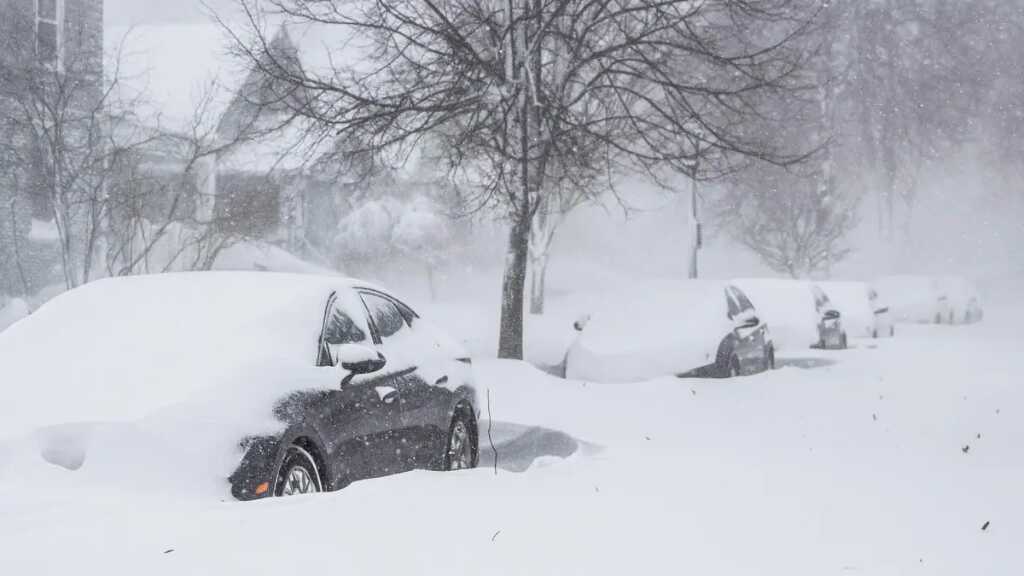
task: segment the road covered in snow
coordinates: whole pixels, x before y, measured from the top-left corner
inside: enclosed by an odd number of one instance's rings
[[[23,574],[390,574],[394,573],[495,574],[1021,574],[1024,562],[1019,545],[1024,534],[1024,395],[1016,362],[1022,350],[1024,312],[992,311],[983,324],[968,326],[898,326],[895,340],[854,341],[852,351],[813,351],[780,360],[778,371],[732,380],[660,380],[615,385],[559,380],[523,363],[481,360],[475,364],[481,393],[484,456],[477,470],[449,473],[417,472],[355,484],[337,493],[241,503],[189,495],[190,470],[175,470],[181,494],[131,484],[136,458],[126,453],[119,462],[86,460],[76,472],[45,464],[13,471],[0,460],[0,558]]]

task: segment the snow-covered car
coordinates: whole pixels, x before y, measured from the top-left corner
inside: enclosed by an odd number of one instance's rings
[[[878,278],[872,284],[885,299],[890,309],[891,317],[894,321],[925,324],[941,322],[943,318],[948,318],[950,311],[948,301],[938,284],[937,279],[928,276],[910,275],[895,275]]]
[[[18,401],[0,407],[0,439],[32,434],[44,460],[70,469],[120,460],[121,472],[168,468],[168,473],[154,473],[150,480],[195,484],[202,477],[241,500],[339,489],[353,481],[419,468],[445,470],[474,467],[478,460],[476,401],[470,361],[461,347],[387,291],[359,281],[335,277],[262,273],[208,272],[102,280],[63,294],[0,335],[0,382],[19,389]]]
[[[967,279],[956,276],[932,277],[928,276],[899,275],[878,278],[874,285],[885,297],[890,306],[896,320],[919,323],[950,324],[970,323],[980,321],[984,315],[980,295],[976,287]]]
[[[644,293],[632,293],[614,298],[574,326],[580,332],[566,355],[566,377],[572,379],[611,382],[635,381],[667,375],[694,377],[731,377],[755,373],[774,368],[775,348],[769,330],[746,295],[738,288],[725,282],[689,281],[652,287]]]
[[[890,337],[894,335],[894,329],[889,311],[878,292],[867,283],[851,281],[831,281],[816,283],[827,294],[833,305],[841,314],[846,333],[855,337],[864,338]]]
[[[895,326],[893,313],[885,297],[873,286],[868,285],[868,291],[869,305],[872,311],[874,318],[874,326],[872,334],[872,338],[891,337],[895,337]]]
[[[807,282],[797,280],[770,278],[740,278],[732,282],[746,293],[757,307],[760,315],[771,327],[777,350],[791,352],[795,352],[818,346],[822,339],[822,316],[816,308],[814,296]]]
[[[984,314],[980,294],[974,284],[965,278],[957,276],[944,276],[936,279],[935,283],[946,304],[938,317],[938,323],[959,324],[967,324],[982,321]]]
[[[817,327],[819,340],[814,347],[824,349],[846,349],[848,345],[848,338],[842,313],[832,302],[828,294],[817,284],[811,284],[808,286],[813,298],[818,319]]]

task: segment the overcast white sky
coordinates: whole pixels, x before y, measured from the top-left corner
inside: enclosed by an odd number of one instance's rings
[[[108,26],[118,27],[164,23],[169,23],[202,20],[205,16],[202,0],[105,0],[105,18]],[[231,6],[236,0],[205,0],[207,4],[216,9],[221,9]]]

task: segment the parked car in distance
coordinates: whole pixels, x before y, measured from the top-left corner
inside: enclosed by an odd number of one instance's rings
[[[893,321],[924,324],[937,323],[949,316],[948,298],[939,287],[937,279],[920,275],[894,275],[877,278],[872,284],[879,293],[884,296],[890,310],[890,317]]]
[[[566,377],[571,379],[614,382],[635,381],[669,375],[692,377],[730,377],[751,374],[774,368],[775,348],[768,327],[759,317],[754,305],[740,289],[730,283],[711,281],[686,281],[658,286],[645,293],[632,293],[609,299],[603,306],[575,324],[579,334],[566,355]]]
[[[771,327],[777,350],[793,353],[819,346],[823,339],[823,317],[817,306],[809,283],[801,280],[770,278],[742,278],[733,280],[733,283],[743,290],[751,299],[762,317]],[[834,322],[830,321],[827,326],[830,330]]]
[[[895,326],[892,312],[885,298],[872,286],[868,285],[868,292],[869,306],[872,312],[873,319],[872,338],[895,337]]]
[[[944,276],[938,277],[906,275],[896,275],[877,279],[874,285],[885,297],[891,308],[895,320],[914,323],[959,324],[979,322],[984,315],[981,297],[975,285],[968,279],[957,276]]]
[[[936,279],[936,284],[946,304],[937,317],[938,323],[953,324],[968,324],[982,321],[984,313],[979,292],[977,288],[972,282],[965,278],[957,276],[944,276]]]
[[[206,272],[102,280],[68,292],[0,334],[0,379],[23,390],[18,408],[0,411],[1,430],[57,428],[76,422],[129,423],[152,453],[185,459],[173,465],[175,482],[194,485],[202,476],[240,500],[335,490],[355,481],[418,468],[448,470],[474,467],[478,460],[477,403],[468,356],[460,346],[388,291],[357,280],[336,277],[237,272]],[[124,466],[134,466],[141,454],[122,454]],[[99,440],[89,450],[102,450]]]
[[[833,305],[827,293],[818,284],[810,284],[809,288],[812,294],[818,316],[818,329],[819,339],[815,347],[822,349],[846,349],[848,345],[848,339],[841,312]]]
[[[868,338],[891,337],[895,332],[889,310],[876,290],[866,283],[853,281],[829,281],[816,283],[828,296],[834,307],[840,311],[845,332],[849,335],[859,338]]]

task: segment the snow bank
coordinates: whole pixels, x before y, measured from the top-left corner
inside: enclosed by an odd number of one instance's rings
[[[0,331],[3,331],[16,322],[29,315],[30,311],[27,303],[23,299],[15,298],[6,302],[0,301]]]
[[[274,245],[263,242],[242,242],[229,247],[219,254],[214,266],[214,270],[229,271],[254,271],[333,276],[340,275],[337,271],[325,267],[302,259],[289,252]]]
[[[733,281],[751,300],[759,316],[768,326],[777,350],[782,351],[791,351],[804,350],[816,344],[820,339],[818,328],[820,317],[815,307],[815,301],[808,282],[784,279],[742,278]]]

